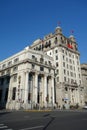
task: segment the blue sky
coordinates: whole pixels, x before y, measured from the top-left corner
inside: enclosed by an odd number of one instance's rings
[[[74,35],[78,44],[78,46],[81,56],[80,55],[81,63],[87,63],[87,0],[0,0],[0,61],[1,61],[18,52],[22,50],[27,46],[31,44],[32,44],[33,41],[39,38],[43,38],[46,35],[52,32],[54,32],[55,29],[58,25],[58,21],[62,22],[61,23],[61,27],[65,36],[68,37],[70,36],[70,31],[73,30],[74,30]]]

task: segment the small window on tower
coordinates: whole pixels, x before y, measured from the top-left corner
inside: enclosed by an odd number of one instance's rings
[[[40,66],[40,71],[44,71],[44,67],[42,66]]]

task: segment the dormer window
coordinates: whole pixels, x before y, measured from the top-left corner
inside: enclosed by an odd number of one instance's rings
[[[13,72],[17,71],[18,70],[18,66],[16,66],[13,68]]]
[[[6,66],[6,64],[3,64],[2,68],[5,68]]]
[[[19,60],[19,58],[15,58],[17,59],[14,59],[14,63],[17,63]]]
[[[12,63],[12,61],[9,61],[8,64],[9,67]]]

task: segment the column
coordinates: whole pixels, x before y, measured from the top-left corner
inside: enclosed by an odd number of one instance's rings
[[[51,94],[52,98],[52,103],[54,106],[54,77],[51,77],[52,82],[51,80],[52,84],[51,88],[52,96]]]
[[[47,101],[46,103],[47,93],[47,77],[48,76],[44,75],[44,95],[43,93],[44,103],[45,107],[47,107]]]
[[[80,94],[81,96],[80,89],[78,86],[77,91],[77,100],[79,104],[80,105],[81,105],[81,101]]]
[[[37,95],[38,83],[38,75],[39,74],[35,73],[35,80],[34,87],[35,85],[34,92],[34,99],[36,105],[37,103]]]
[[[28,83],[29,79],[29,72],[27,70],[26,74],[25,85],[25,90],[24,88],[25,92],[24,99],[24,103],[28,103],[28,93],[29,81]]]
[[[69,102],[69,106],[70,108],[71,100],[71,91],[70,87],[68,87],[68,92]]]

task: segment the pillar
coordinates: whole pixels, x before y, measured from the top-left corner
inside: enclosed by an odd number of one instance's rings
[[[29,81],[29,72],[27,70],[26,74],[25,85],[25,90],[24,88],[25,92],[24,99],[24,103],[28,103],[28,93]]]
[[[35,73],[35,77],[34,88],[35,86],[34,91],[34,99],[36,105],[37,103],[37,95],[38,83],[38,75],[39,74]]]
[[[54,106],[54,77],[52,75],[51,80],[52,85],[51,87],[51,91],[52,95],[51,93],[52,99],[52,103]]]
[[[46,108],[47,106],[47,100],[46,102],[47,94],[47,77],[48,76],[44,75],[44,95],[43,93],[44,100],[44,104]]]

